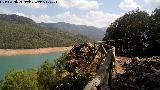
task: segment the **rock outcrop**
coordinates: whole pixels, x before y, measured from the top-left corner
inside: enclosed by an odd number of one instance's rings
[[[140,59],[136,57],[137,58],[133,58],[128,61],[130,62],[127,62],[127,60],[121,62],[124,62],[123,67],[125,72],[122,74],[117,74],[115,78],[111,81],[114,81],[112,82],[112,86],[113,90],[131,90],[129,89],[134,90],[160,90],[160,57],[144,58]]]

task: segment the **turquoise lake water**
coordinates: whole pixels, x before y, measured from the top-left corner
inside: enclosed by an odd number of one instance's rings
[[[0,79],[3,79],[5,74],[6,73],[10,70],[17,69],[15,70],[20,70],[30,68],[38,68],[42,63],[43,62],[46,60],[48,60],[52,62],[56,59],[61,56],[63,52],[53,52],[55,53],[44,54],[30,55],[26,55],[10,56],[0,56]]]

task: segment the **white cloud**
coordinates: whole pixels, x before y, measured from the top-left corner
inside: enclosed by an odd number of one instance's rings
[[[20,5],[31,8],[36,8],[34,9],[39,8],[46,8],[47,6],[47,4],[41,3],[24,3],[24,1],[27,1],[25,0],[20,0],[23,1],[23,3],[22,3],[17,4]],[[30,0],[33,2],[37,2],[39,0]]]
[[[150,4],[155,8],[160,8],[160,0],[144,0],[145,3]]]
[[[28,16],[22,13],[17,12],[14,14],[21,16],[28,17]]]
[[[0,14],[11,14],[11,11],[8,10],[2,7],[0,7]]]
[[[124,1],[120,2],[119,7],[124,10],[127,11],[133,10],[137,8],[141,8],[141,6],[139,4],[138,5],[136,1],[132,0],[122,0]]]
[[[61,7],[69,8],[73,8],[86,9],[98,9],[100,4],[99,4],[97,0],[92,1],[94,0],[58,0],[58,5]]]
[[[101,11],[91,11],[87,13],[84,15],[79,15],[79,16],[70,12],[71,11],[67,11],[61,14],[58,14],[54,16],[42,15],[38,16],[32,15],[28,17],[31,18],[37,22],[46,22],[50,23],[63,22],[74,24],[81,25],[93,26],[98,27],[106,27],[110,25],[114,20],[121,16],[121,15],[114,14],[110,13],[105,13]],[[22,13],[21,15],[23,15]]]
[[[101,11],[91,11],[85,15],[82,16],[82,17],[85,22],[83,22],[87,25],[91,26],[104,27],[109,26],[113,21],[119,17],[120,17],[120,15],[109,13],[105,13]]]
[[[65,12],[61,14],[58,14],[54,16],[42,15],[38,16],[32,15],[28,17],[31,18],[37,22],[45,22],[52,23],[61,22],[65,22],[74,24],[78,24],[78,25],[82,24],[82,20],[79,18],[81,17],[79,17],[74,14],[72,14],[68,11]]]

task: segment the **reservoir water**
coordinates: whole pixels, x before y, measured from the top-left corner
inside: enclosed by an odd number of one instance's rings
[[[56,59],[61,56],[63,52],[53,52],[55,53],[43,54],[27,55],[10,56],[0,56],[0,80],[4,78],[5,74],[6,73],[10,70],[16,69],[14,70],[20,70],[30,68],[38,68],[42,63],[43,62],[46,60],[48,60],[52,62]]]

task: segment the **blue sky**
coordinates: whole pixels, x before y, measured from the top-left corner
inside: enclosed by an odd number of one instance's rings
[[[125,13],[131,10],[137,9],[138,8],[147,12],[150,13],[156,8],[159,8],[160,6],[160,0],[57,0],[58,3],[56,4],[41,4],[37,3],[29,4],[22,3],[24,4],[7,4],[1,3],[0,6],[0,13],[3,14],[15,14],[23,16],[28,17],[39,23],[40,22],[56,23],[57,22],[65,22],[80,25],[84,25],[100,27],[105,27],[109,26],[111,22],[112,22],[116,19],[121,16]],[[38,1],[36,0],[30,0],[33,1]],[[4,0],[0,0],[1,1],[6,1]],[[20,0],[23,1],[25,0]],[[11,0],[13,1],[15,0]],[[48,1],[50,0],[46,0]],[[51,0],[53,1],[55,0]]]

